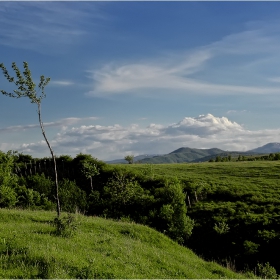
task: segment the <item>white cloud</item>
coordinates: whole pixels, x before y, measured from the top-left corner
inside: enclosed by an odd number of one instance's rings
[[[183,120],[176,124],[171,125],[166,128],[166,132],[171,135],[174,134],[176,135],[189,134],[197,135],[201,137],[206,137],[214,134],[221,133],[224,131],[237,132],[242,130],[242,126],[241,126],[235,122],[231,122],[225,117],[220,118],[216,118],[210,114],[205,115],[201,115],[196,118],[187,117],[183,119]]]
[[[181,147],[202,148],[211,148],[216,147],[225,150],[236,150],[243,151],[255,148],[269,142],[276,142],[280,134],[280,129],[251,131],[225,117],[216,117],[210,114],[194,117],[187,117],[175,124],[171,124],[166,126],[158,124],[152,124],[143,128],[136,124],[125,127],[117,124],[109,126],[93,125],[84,125],[65,129],[55,136],[51,144],[57,154],[68,154],[74,156],[80,152],[92,154],[93,156],[103,160],[110,160],[118,158],[122,158],[129,152],[135,155],[156,153],[157,154],[165,154]],[[26,143],[15,149],[36,156],[48,156],[48,152],[47,147],[43,140],[38,143]]]
[[[97,96],[102,94],[139,93],[143,94],[143,91],[172,90],[172,94],[179,92],[186,94],[191,94],[195,93],[204,94],[271,94],[280,93],[280,89],[272,84],[259,84],[260,78],[255,71],[246,72],[246,66],[257,60],[260,61],[260,57],[268,57],[276,59],[280,62],[280,58],[278,54],[280,43],[279,33],[275,27],[278,24],[259,24],[256,23],[248,25],[247,30],[238,33],[229,35],[218,41],[205,46],[201,46],[191,51],[166,57],[159,59],[149,59],[149,62],[135,62],[123,64],[124,65],[110,63],[99,69],[92,71],[93,87],[87,95]],[[201,78],[199,74],[206,71],[210,74],[215,71],[215,81],[208,81],[205,77]],[[238,77],[245,77],[246,75],[247,80],[243,81]],[[227,77],[227,82],[222,81],[225,76]],[[268,81],[264,76],[263,81]],[[224,68],[226,63],[226,73]]]

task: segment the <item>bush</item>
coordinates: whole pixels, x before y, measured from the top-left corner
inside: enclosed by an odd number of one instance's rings
[[[55,227],[55,232],[53,233],[57,236],[66,237],[72,237],[74,234],[77,228],[77,223],[74,216],[70,214],[66,215],[68,216],[62,218],[60,217],[56,217],[53,222],[53,226]]]
[[[156,228],[161,231],[164,232],[173,239],[180,243],[184,243],[190,236],[192,232],[194,225],[194,221],[187,216],[186,217],[187,208],[185,202],[185,195],[183,192],[183,188],[179,181],[180,180],[175,179],[170,181],[165,181],[163,187],[156,189],[155,193],[155,197],[162,206],[160,207],[157,215]]]
[[[45,177],[44,173],[40,174],[36,174],[31,176],[28,176],[26,179],[26,186],[27,184],[28,188],[31,188],[36,191],[40,193],[41,194],[45,194],[48,198],[52,197],[52,190],[54,186],[54,182],[49,178]]]
[[[276,279],[278,276],[276,272],[275,268],[270,265],[268,261],[267,263],[263,264],[258,264],[257,267],[257,272],[258,276],[262,278],[263,279]]]
[[[87,206],[87,202],[86,193],[82,190],[76,185],[75,181],[71,181],[67,179],[62,179],[64,180],[59,182],[59,196],[61,208],[61,210],[68,212],[72,212],[72,213],[78,210],[84,212],[82,211],[86,211]]]
[[[8,208],[15,206],[15,205],[17,202],[17,196],[15,190],[9,186],[3,185],[1,186],[0,187],[0,207],[10,207]]]

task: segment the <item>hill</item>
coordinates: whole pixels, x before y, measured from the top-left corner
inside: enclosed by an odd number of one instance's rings
[[[179,163],[188,162],[188,163],[197,161],[209,156],[213,156],[218,154],[225,153],[225,151],[216,148],[208,149],[197,149],[185,147],[182,147],[166,155],[156,156],[155,157],[142,159],[140,162],[143,163],[162,164],[160,163]]]
[[[262,153],[279,153],[280,151],[280,143],[269,143],[267,144],[262,146],[249,151],[247,152]]]
[[[244,275],[235,273],[213,262],[207,262],[198,257],[190,250],[185,247],[180,246],[164,235],[148,227],[126,222],[120,222],[94,217],[87,217],[75,214],[77,229],[74,235],[68,238],[54,235],[54,229],[50,223],[55,216],[54,212],[0,209],[0,251],[1,257],[0,278],[75,278],[86,279],[90,278],[109,279],[117,278],[121,279],[128,278],[190,278],[202,279],[209,278],[244,278]]]

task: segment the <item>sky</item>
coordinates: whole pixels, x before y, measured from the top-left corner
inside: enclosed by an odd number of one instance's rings
[[[126,155],[165,154],[182,147],[199,148],[218,148],[230,151],[246,151],[273,142],[280,142],[279,108],[280,102],[280,2],[180,2],[146,2],[101,2],[66,2],[28,2],[0,1],[0,60],[13,76],[12,61],[22,70],[23,61],[27,61],[34,81],[38,85],[41,74],[52,79],[45,89],[46,98],[42,100],[42,118],[47,136],[56,155],[69,155],[74,157],[80,153],[90,154],[101,160],[123,159]],[[50,153],[40,130],[36,105],[25,98],[16,99],[0,94],[0,151],[14,150],[37,157],[49,157]],[[16,85],[8,82],[1,71],[0,76],[0,89],[11,92],[16,89]]]

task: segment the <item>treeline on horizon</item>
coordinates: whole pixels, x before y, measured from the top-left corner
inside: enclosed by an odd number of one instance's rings
[[[265,191],[261,187],[253,190],[241,188],[237,185],[229,188],[225,183],[218,184],[210,180],[206,181],[201,173],[201,180],[184,179],[180,180],[175,177],[165,178],[156,175],[152,164],[145,164],[143,168],[138,170],[136,165],[132,170],[129,165],[109,165],[87,154],[79,154],[74,158],[64,154],[56,158],[59,184],[59,195],[62,211],[71,213],[78,211],[86,215],[129,221],[147,225],[165,234],[180,244],[188,247],[207,260],[213,260],[240,271],[253,271],[259,264],[271,271],[275,268],[280,273],[280,261],[274,257],[278,253],[280,246],[280,200],[278,189],[266,186]],[[32,156],[10,151],[6,153],[0,151],[0,208],[9,208],[55,210],[56,205],[53,163],[50,158],[32,158]],[[89,167],[94,167],[94,172],[88,174]]]
[[[280,153],[271,153],[268,155],[259,155],[255,156],[249,155],[251,156],[239,155],[238,157],[234,158],[230,155],[224,156],[218,155],[214,158],[212,158],[208,161],[211,162],[229,162],[234,160],[235,161],[265,161],[263,160],[273,161],[280,160]]]

